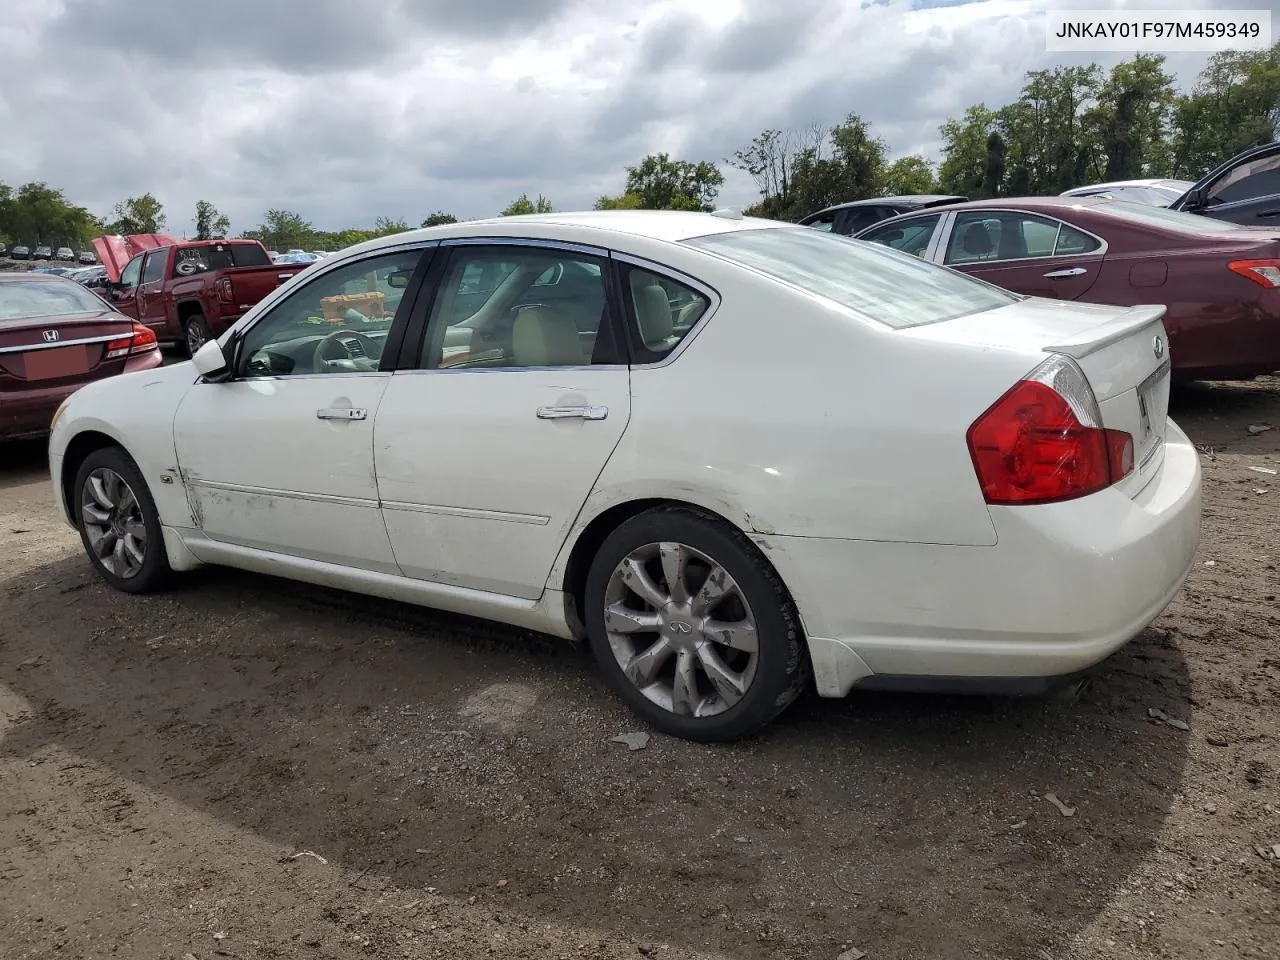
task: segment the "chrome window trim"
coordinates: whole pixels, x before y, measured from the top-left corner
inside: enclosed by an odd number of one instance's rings
[[[582,254],[608,260],[612,252],[608,248],[566,241],[520,237],[477,236],[449,238],[439,241],[440,245],[446,247],[471,246],[500,246],[539,247]]]
[[[1100,245],[1098,249],[1086,252],[1071,254],[1058,254],[1054,253],[1044,256],[977,261],[953,264],[945,263],[945,249],[939,248],[937,262],[950,268],[971,267],[1000,266],[1042,262],[1054,259],[1071,259],[1085,257],[1104,257],[1110,248],[1105,239],[1084,228],[1056,216],[1026,209],[1014,208],[992,207],[969,210],[951,211],[953,219],[950,229],[954,229],[955,222],[962,214],[977,213],[1001,213],[1038,218],[1056,224],[1060,235],[1062,225],[1067,226],[1096,240]]]

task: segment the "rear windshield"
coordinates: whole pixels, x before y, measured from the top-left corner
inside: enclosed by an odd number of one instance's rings
[[[104,301],[74,281],[51,278],[47,280],[28,280],[0,282],[0,326],[9,326],[26,319],[62,316],[74,314],[107,312],[111,309]]]
[[[1097,208],[1111,215],[1131,221],[1184,233],[1200,235],[1208,233],[1237,233],[1241,231],[1241,225],[1200,215],[1109,198]]]
[[[835,302],[890,327],[899,329],[944,321],[1005,306],[1024,298],[963,274],[879,245],[805,228],[779,227],[734,231],[687,240],[688,245],[698,247]]]
[[[232,267],[263,266],[270,265],[272,261],[263,247],[256,243],[238,243],[228,242],[196,247],[178,248],[175,260],[175,272],[180,275],[225,269]]]

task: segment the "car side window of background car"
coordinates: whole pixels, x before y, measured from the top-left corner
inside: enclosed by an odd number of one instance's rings
[[[143,285],[160,282],[164,279],[164,268],[167,261],[168,253],[167,249],[159,249],[147,253],[142,271],[141,284]]]
[[[918,256],[923,256],[937,225],[941,219],[940,213],[876,227],[857,238],[868,241]]]
[[[623,268],[623,290],[628,309],[628,334],[630,338],[633,358],[636,363],[658,362],[668,356],[710,309],[711,303],[709,296],[670,276],[624,263]]]
[[[1047,258],[1055,255],[1061,228],[1071,229],[1059,221],[1027,213],[1007,211],[966,211],[957,214],[948,243],[944,264],[955,265]],[[1088,238],[1081,234],[1068,242],[1065,253],[1072,243],[1084,247]]]
[[[1092,253],[1100,249],[1102,245],[1100,240],[1066,223],[1062,223],[1059,230],[1053,252],[1053,256],[1072,256]]]
[[[124,289],[132,288],[138,285],[143,259],[143,255],[138,255],[128,262],[128,263],[121,272],[118,286]]]
[[[375,372],[405,290],[422,255],[422,250],[403,250],[348,263],[315,277],[272,308],[247,331],[238,354],[239,376],[243,378]]]
[[[608,317],[604,260],[587,254],[533,246],[462,246],[454,248],[435,297],[420,358],[421,369],[506,369],[588,365],[619,362]]]
[[[825,232],[831,232],[834,226],[836,216],[835,212],[825,214],[820,217],[805,224],[807,227]]]

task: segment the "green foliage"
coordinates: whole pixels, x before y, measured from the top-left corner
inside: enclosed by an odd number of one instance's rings
[[[195,223],[196,227],[196,239],[205,240],[225,238],[230,229],[230,222],[228,218],[220,213],[212,203],[201,199],[196,205]]]
[[[373,232],[375,236],[385,236],[405,232],[411,229],[408,223],[402,218],[395,219],[383,216],[379,216],[375,220]]]
[[[627,176],[624,196],[631,195],[638,198],[639,208],[661,210],[712,210],[714,202],[724,181],[723,175],[715,164],[705,161],[695,162],[671,159],[666,152],[646,156],[638,165],[626,167]]]
[[[885,194],[892,195],[930,194],[936,192],[936,183],[933,165],[927,158],[917,155],[909,155],[895,160],[886,168],[881,185]]]
[[[114,219],[105,227],[109,233],[123,235],[154,233],[161,233],[166,229],[167,220],[162,204],[149,192],[139,197],[131,197],[114,205],[112,213]]]
[[[1266,51],[1226,51],[1213,55],[1199,76],[1197,84],[1190,95],[1178,97],[1173,106],[1173,147],[1168,169],[1171,175],[1195,179],[1232,156],[1250,147],[1276,140],[1280,121],[1280,46],[1279,42]]]
[[[29,182],[16,190],[0,182],[0,238],[11,244],[66,246],[83,249],[92,238],[102,233],[102,226],[86,209],[69,203],[61,191],[50,187],[42,182]]]
[[[643,200],[639,194],[625,192],[616,196],[603,195],[594,202],[594,210],[634,210],[643,208]]]
[[[538,195],[536,201],[530,200],[527,194],[523,193],[501,212],[500,216],[509,216],[548,213],[554,212],[550,201],[542,195]]]
[[[423,228],[455,223],[459,222],[457,217],[451,214],[441,211],[434,211],[419,225]]]

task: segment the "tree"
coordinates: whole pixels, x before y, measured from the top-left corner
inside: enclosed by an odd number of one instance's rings
[[[1247,148],[1276,140],[1280,118],[1280,45],[1280,41],[1266,51],[1225,51],[1212,55],[1189,96],[1177,97],[1173,111],[1173,148],[1169,171],[1171,175],[1197,179],[1214,167]]]
[[[885,194],[893,195],[929,194],[935,191],[935,177],[932,163],[925,157],[917,155],[910,155],[898,159],[889,165],[885,171],[881,187]]]
[[[519,197],[510,204],[501,212],[500,216],[510,216],[554,212],[551,202],[539,193],[536,201],[530,200],[526,193],[522,193]]]
[[[385,236],[408,231],[410,228],[407,222],[402,218],[393,219],[385,216],[378,216],[375,221],[373,232],[375,236]]]
[[[977,196],[982,188],[987,167],[988,139],[996,124],[996,113],[980,103],[968,108],[961,120],[949,119],[940,128],[944,158],[939,169],[939,188],[950,195]]]
[[[774,129],[765,130],[725,162],[751,176],[756,183],[761,199],[746,209],[743,214],[781,219],[796,219],[808,211],[792,211],[794,198],[792,189],[795,169],[801,158],[819,161],[828,142],[829,130],[821,124],[813,124],[804,129],[785,131]]]
[[[122,235],[160,233],[165,229],[167,222],[161,203],[149,192],[137,197],[131,197],[114,205],[113,212],[114,221],[107,227],[112,233]]]
[[[102,225],[85,208],[69,203],[61,191],[41,182],[32,182],[21,185],[16,191],[0,182],[0,238],[13,243],[42,243],[83,247],[93,237],[103,232]]]
[[[279,209],[269,209],[264,216],[264,222],[255,230],[245,232],[244,237],[260,240],[268,249],[281,251],[292,249],[329,249],[318,247],[316,232],[310,223],[304,220],[297,212]]]
[[[224,238],[230,229],[230,221],[226,216],[221,214],[213,204],[204,200],[199,200],[196,205],[195,223],[197,240],[208,240],[218,238]]]
[[[694,162],[671,159],[666,152],[646,156],[638,165],[626,167],[627,177],[624,194],[635,194],[643,209],[674,210],[712,210],[714,201],[724,181],[723,175],[715,164],[706,161]]]
[[[793,220],[833,204],[879,196],[885,173],[886,144],[879,138],[871,135],[869,124],[856,114],[849,114],[842,122],[832,127],[817,145],[805,148],[795,159],[792,168],[788,205],[782,216]]]
[[[1092,171],[1094,177],[1107,181],[1164,175],[1170,166],[1169,128],[1175,96],[1172,77],[1164,71],[1165,57],[1138,53],[1133,60],[1116,64],[1098,92],[1097,105],[1084,116],[1084,136],[1095,143],[1102,164]]]
[[[625,192],[616,196],[603,195],[594,202],[594,210],[628,210],[643,209],[643,201],[639,194]]]
[[[440,225],[450,224],[459,222],[457,217],[449,213],[441,211],[435,211],[422,221],[421,226],[425,228]]]

